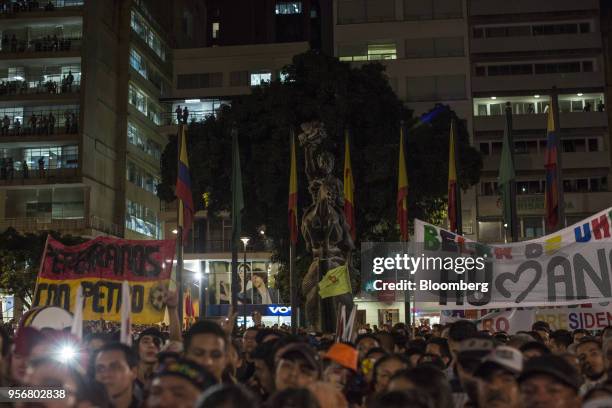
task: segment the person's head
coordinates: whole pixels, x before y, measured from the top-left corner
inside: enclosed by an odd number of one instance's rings
[[[251,354],[257,345],[256,339],[257,335],[258,329],[254,327],[250,327],[243,333],[243,347],[244,351],[247,355]]]
[[[576,346],[576,354],[579,360],[582,374],[586,379],[593,380],[599,380],[605,373],[605,362],[603,352],[602,352],[600,343],[595,337],[583,337]]]
[[[271,393],[274,389],[274,364],[275,366],[274,355],[278,340],[260,343],[251,354],[254,366],[254,377],[266,393]]]
[[[159,371],[155,373],[151,383],[150,395],[147,399],[147,407],[153,408],[160,407],[164,407],[185,408],[194,406],[200,394],[205,390],[218,383],[214,376],[201,366],[191,361],[182,359],[178,361],[162,367]]]
[[[495,347],[493,340],[486,338],[469,338],[459,343],[457,349],[455,369],[462,387],[473,402],[477,401],[478,395],[478,385],[477,380],[474,376],[474,373],[481,363],[482,359],[488,355]]]
[[[78,401],[77,406],[79,408],[112,408],[113,406],[109,396],[104,386],[100,383],[94,380],[87,379],[81,375],[79,382],[77,396]]]
[[[422,390],[411,389],[406,391],[394,391],[386,392],[381,394],[375,395],[373,399],[368,403],[367,408],[403,408],[407,407],[416,408],[435,408],[434,403],[428,395]]]
[[[390,354],[378,360],[374,366],[373,371],[373,377],[372,382],[374,391],[378,393],[386,391],[392,376],[399,371],[410,367],[410,363],[403,355]]]
[[[388,332],[383,332],[376,333],[376,337],[381,347],[388,353],[393,353],[395,350],[395,340],[392,334]]]
[[[184,357],[207,369],[220,383],[227,364],[228,340],[225,331],[216,323],[211,321],[201,320],[192,325],[185,335],[184,342]]]
[[[273,394],[266,402],[265,407],[268,408],[284,407],[293,408],[321,408],[319,403],[315,395],[311,391],[306,388],[301,387],[299,388],[286,388]]]
[[[535,331],[539,335],[542,340],[544,344],[548,344],[550,337],[550,333],[551,331],[549,323],[544,321],[537,321],[533,323],[532,327],[532,331]]]
[[[474,374],[478,381],[478,406],[497,408],[517,408],[521,406],[521,397],[517,379],[521,372],[523,367],[523,356],[519,351],[513,348],[505,346],[499,346],[484,358]]]
[[[241,407],[243,408],[258,407],[258,401],[249,389],[242,385],[238,384],[220,384],[212,387],[205,391],[201,396],[195,406],[199,408],[226,408]]]
[[[438,408],[448,408],[452,406],[452,390],[449,382],[445,374],[440,370],[432,366],[421,366],[416,368],[401,370],[395,373],[391,378],[387,389],[389,392],[398,391],[421,390],[428,394]]]
[[[441,324],[433,324],[431,333],[432,337],[440,337],[442,336],[442,332],[444,328],[445,327]]]
[[[409,348],[404,352],[405,357],[409,360],[411,368],[412,367],[416,367],[418,364],[418,362],[422,355],[425,354],[422,350],[415,348]]]
[[[531,359],[525,363],[523,371],[518,380],[520,385],[520,389],[525,408],[570,408],[579,407],[581,403],[580,398],[578,393],[581,381],[578,372],[566,360],[559,356],[549,354]]]
[[[266,287],[266,274],[263,272],[257,272],[253,271],[251,279],[253,287],[258,289],[262,288],[262,289]]]
[[[369,334],[364,334],[359,336],[358,336],[355,342],[355,346],[359,354],[359,361],[363,360],[370,349],[376,348],[380,348],[380,343],[375,335]]]
[[[552,353],[551,352],[550,349],[542,343],[537,341],[532,341],[534,342],[529,342],[521,346],[519,349],[522,353],[526,361],[532,358]]]
[[[568,347],[572,344],[573,340],[571,332],[563,329],[559,329],[552,332],[550,336],[550,340],[549,345],[551,352],[555,354],[561,354],[567,351]]]
[[[450,351],[447,340],[439,337],[434,337],[429,339],[427,343],[426,349],[426,353],[434,354],[440,357],[443,361],[445,365],[448,365],[451,359]]]
[[[458,351],[459,343],[469,338],[476,336],[478,330],[475,324],[468,320],[459,320],[450,324],[448,334],[448,345],[451,352],[454,357]]]
[[[77,371],[69,366],[60,362],[56,359],[49,357],[39,357],[31,360],[28,365],[23,383],[24,386],[35,388],[56,388],[64,390],[66,394],[66,399],[50,399],[44,403],[43,407],[50,408],[72,406],[76,405],[77,397],[77,391],[78,381],[76,377],[80,377]]]
[[[109,343],[100,348],[95,355],[93,368],[95,379],[104,385],[111,399],[115,399],[125,395],[126,393],[131,394],[133,387],[133,383],[137,376],[138,357],[134,350],[125,344],[117,343]]]
[[[140,333],[135,345],[139,358],[139,362],[151,365],[156,363],[157,359],[157,355],[159,352],[163,343],[163,338],[161,332],[156,328],[149,328]]]
[[[323,379],[324,381],[333,385],[339,390],[344,390],[350,379],[358,370],[358,353],[356,349],[349,345],[341,343],[334,343],[327,351],[324,356],[325,367],[323,371]]]
[[[19,329],[16,334],[9,361],[9,376],[11,381],[17,384],[21,384],[24,380],[28,363],[28,360],[34,348],[40,343],[44,341],[44,337],[40,331],[32,327],[27,326]]]
[[[573,343],[578,343],[582,337],[590,336],[590,333],[585,329],[577,329],[573,331]]]
[[[276,352],[275,359],[275,388],[277,391],[294,387],[304,387],[311,383],[315,382],[321,378],[321,363],[319,354],[311,347],[307,344],[303,343],[291,343],[282,347]]]

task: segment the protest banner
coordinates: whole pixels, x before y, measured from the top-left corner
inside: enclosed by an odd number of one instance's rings
[[[108,237],[98,237],[79,245],[66,246],[49,236],[46,244],[37,281],[32,307],[51,305],[61,307],[71,312],[75,310],[78,286],[82,287],[84,301],[83,316],[85,320],[103,319],[109,321],[120,321],[122,293],[122,281],[128,281],[131,294],[132,323],[141,324],[159,323],[164,317],[163,291],[168,285],[171,273],[175,249],[175,240],[125,240]]]
[[[465,268],[460,272],[456,270],[419,270],[415,273],[422,279],[428,276],[440,282],[483,282],[488,284],[488,291],[468,290],[455,293],[451,296],[445,291],[435,291],[435,299],[442,308],[458,309],[551,306],[606,302],[612,300],[611,272],[612,268],[612,207],[571,226],[549,235],[527,241],[504,244],[487,244],[479,243],[419,220],[415,220],[415,234],[420,256],[430,257],[441,256],[451,253],[463,258],[482,257],[487,260],[483,269]],[[425,299],[430,302],[433,291],[417,292],[417,302],[420,294],[430,296]]]
[[[564,329],[572,331],[577,329],[596,330],[601,330],[612,324],[612,306],[609,302],[604,304],[584,305],[572,307],[534,308],[526,309],[508,309],[491,312],[485,309],[469,310],[443,310],[440,314],[440,324],[452,323],[457,320],[466,319],[474,321],[480,330],[488,330],[492,332],[502,331],[511,334],[521,331],[530,331],[533,323],[537,321],[543,321],[548,322],[552,330]]]

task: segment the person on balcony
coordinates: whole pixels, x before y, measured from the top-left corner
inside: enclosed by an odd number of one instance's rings
[[[180,105],[179,104],[175,111],[177,118],[177,122],[179,125],[182,121],[182,109]]]
[[[66,78],[67,90],[68,92],[72,92],[72,85],[74,81],[74,77],[70,69],[68,75]]]
[[[188,119],[189,115],[189,111],[187,106],[185,106],[184,110],[183,108],[183,113],[182,117],[184,125],[185,124],[187,124]]]
[[[38,120],[37,116],[33,113],[30,117],[28,123],[30,127],[32,135],[37,133],[37,128]]]
[[[39,178],[44,178],[45,176],[45,161],[44,156],[41,156],[38,160],[38,174]]]
[[[29,177],[29,170],[26,160],[22,161],[22,175],[24,179],[28,179]]]
[[[19,119],[20,118],[15,118],[14,121],[14,134],[16,135],[20,135],[21,133],[21,123]]]
[[[10,118],[6,115],[4,115],[4,117],[2,121],[2,136],[7,136],[9,131],[10,122]]]
[[[9,157],[7,161],[7,173],[8,177],[10,180],[14,180],[14,170],[15,170],[14,166],[14,162],[12,157]]]
[[[48,116],[47,124],[48,126],[48,134],[54,134],[54,129],[56,120],[55,117],[51,111]]]

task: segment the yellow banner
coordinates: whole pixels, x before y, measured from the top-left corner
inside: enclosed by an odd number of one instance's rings
[[[78,285],[83,285],[84,307],[83,312],[84,320],[96,320],[103,319],[107,321],[120,321],[121,297],[121,289],[122,281],[93,278],[74,279],[61,281],[43,278],[38,278],[35,296],[33,304],[40,306],[51,305],[62,307],[67,310],[74,310]],[[131,296],[131,319],[133,324],[150,324],[157,323],[163,320],[164,316],[163,289],[168,286],[169,280],[159,280],[155,281],[129,281]]]

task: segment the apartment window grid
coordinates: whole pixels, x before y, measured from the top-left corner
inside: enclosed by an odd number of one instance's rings
[[[160,179],[141,167],[130,161],[128,161],[126,168],[126,177],[128,181],[137,186],[155,195],[157,190],[157,186],[160,182]]]
[[[78,168],[78,146],[74,145],[75,146],[54,146],[30,148],[23,149],[23,159],[28,165],[29,169],[38,169],[40,165],[39,159],[43,159],[45,169],[74,168]]]
[[[161,224],[156,213],[142,204],[128,199],[126,201],[126,228],[141,234],[154,238],[161,238]]]
[[[250,73],[250,85],[253,86],[258,86],[271,82],[272,78],[272,72],[270,71],[263,71],[259,72],[254,72]]]
[[[137,126],[129,120],[128,123],[128,142],[136,147],[151,157],[156,160],[160,160],[162,148],[160,144],[151,139],[145,135],[141,128]]]
[[[397,44],[390,42],[379,42],[381,43],[359,44],[348,44],[339,46],[338,51],[338,56],[340,61],[357,61],[380,60],[388,60],[397,58]]]
[[[502,76],[525,75],[559,74],[570,73],[593,72],[597,69],[594,60],[580,60],[578,61],[568,61],[533,63],[511,64],[476,65],[474,68],[474,74],[477,76]]]
[[[570,193],[608,192],[608,181],[607,176],[592,176],[594,177],[572,178],[564,178],[563,183],[563,191]],[[517,195],[536,195],[545,193],[546,184],[545,179],[540,179],[528,180],[520,179],[516,181],[517,191]],[[485,196],[492,196],[499,195],[499,186],[497,181],[480,181],[480,195]]]
[[[561,113],[593,111],[601,111],[605,110],[605,103],[603,93],[596,93],[592,94],[563,94],[559,96],[559,109]],[[550,102],[548,96],[544,95],[526,95],[518,97],[511,97],[510,101],[513,113],[517,115],[532,114],[544,114],[548,112]],[[474,98],[474,116],[495,116],[505,114],[506,101],[501,97],[493,97],[489,98]]]
[[[561,151],[565,153],[572,153],[595,152],[603,151],[602,137],[583,137],[581,138],[563,138],[561,142]],[[546,150],[546,139],[542,138],[537,139],[515,140],[514,145],[514,155],[529,154],[544,154]],[[480,153],[485,156],[493,156],[501,154],[502,142],[498,141],[482,140],[478,142]]]
[[[338,16],[338,24],[345,24],[371,22],[377,22],[392,21],[396,19],[395,8],[395,0],[339,0],[337,12]]]
[[[134,84],[130,83],[128,90],[128,97],[129,103],[135,107],[139,111],[144,115],[148,117],[151,121],[157,125],[161,125],[161,108],[156,105],[153,101],[154,99],[150,97]]]
[[[574,22],[569,22],[546,24],[523,24],[499,26],[477,26],[472,29],[472,36],[477,39],[482,38],[517,37],[531,36],[552,35],[584,34],[592,32],[592,25],[590,21],[576,21]]]
[[[146,21],[140,14],[133,10],[131,12],[131,28],[154,52],[162,61],[166,61],[166,50],[162,40],[149,25]]]
[[[275,5],[275,14],[280,15],[287,15],[302,14],[302,2],[280,2]]]

